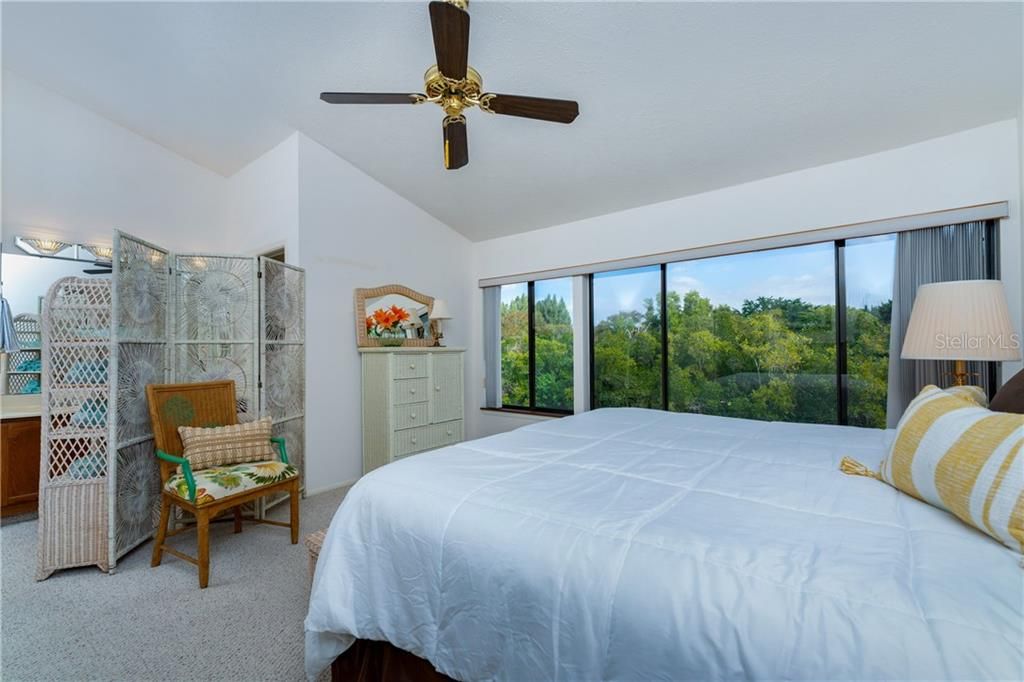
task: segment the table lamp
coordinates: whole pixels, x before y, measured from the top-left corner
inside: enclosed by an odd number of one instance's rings
[[[443,321],[451,318],[446,302],[442,299],[434,299],[430,314],[430,322],[432,329],[432,336],[434,340],[434,346],[438,347],[442,346],[441,341],[443,338]]]
[[[1013,328],[1002,282],[998,280],[962,280],[921,285],[917,291],[900,356],[905,359],[954,361],[953,381],[955,386],[965,385],[968,377],[966,361],[1012,361],[1021,359],[1020,337]]]

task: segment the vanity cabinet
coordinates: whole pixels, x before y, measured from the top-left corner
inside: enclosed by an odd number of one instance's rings
[[[362,407],[363,473],[410,455],[459,442],[464,438],[464,393],[463,348],[423,347],[400,348],[375,347],[360,349],[362,360]]]
[[[0,438],[2,445],[0,452],[0,515],[4,516],[35,511],[38,497],[40,461],[40,417],[35,416],[22,418],[4,418],[0,425]]]

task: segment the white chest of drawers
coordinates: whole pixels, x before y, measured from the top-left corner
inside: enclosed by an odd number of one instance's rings
[[[362,453],[364,474],[402,457],[463,441],[464,394],[463,365],[464,349],[447,347],[433,348],[361,348],[362,366]]]

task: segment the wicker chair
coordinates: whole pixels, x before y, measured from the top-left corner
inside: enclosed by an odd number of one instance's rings
[[[165,551],[198,567],[200,588],[207,588],[209,577],[209,523],[218,515],[230,509],[234,511],[234,533],[242,532],[242,505],[273,493],[286,492],[290,493],[290,523],[251,518],[246,520],[291,528],[291,544],[297,544],[299,537],[299,477],[290,471],[285,471],[283,480],[261,485],[253,484],[252,477],[245,479],[246,487],[240,492],[214,498],[202,488],[204,470],[213,475],[214,469],[192,471],[189,461],[182,456],[183,447],[177,430],[179,426],[220,426],[237,424],[234,381],[217,381],[191,384],[148,385],[146,389],[162,481],[160,521],[154,543],[151,566],[159,566]],[[198,543],[198,557],[191,557],[165,545],[166,539],[191,528],[191,524],[168,532],[171,510],[175,505],[194,516]],[[288,463],[284,438],[271,438],[277,447],[281,462]]]

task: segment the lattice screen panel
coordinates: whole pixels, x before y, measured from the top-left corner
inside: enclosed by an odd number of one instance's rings
[[[111,565],[122,555],[151,536],[155,528],[152,509],[158,494],[160,483],[159,469],[154,458],[154,444],[145,391],[146,384],[167,382],[170,378],[167,358],[171,304],[170,277],[171,255],[167,250],[118,231],[114,241],[113,301],[115,313],[116,410],[111,433],[114,472],[109,493],[114,504],[110,505]]]
[[[153,534],[159,514],[160,478],[158,462],[154,454],[154,446],[152,440],[146,440],[119,449],[116,456],[117,486],[115,513],[115,523],[116,553],[118,557],[145,541]]]
[[[297,466],[304,484],[305,471],[304,462],[305,432],[304,426],[305,404],[305,351],[304,346],[305,312],[304,270],[271,259],[260,258],[260,356],[261,414],[273,418],[275,435],[284,435],[290,462]],[[287,495],[281,494],[265,501],[264,510],[286,499]]]
[[[145,387],[151,383],[165,383],[167,376],[165,370],[166,343],[119,343],[118,347],[117,420],[117,443],[136,443],[142,440],[152,441],[152,432]]]
[[[297,344],[279,344],[269,343],[264,345],[263,402],[264,413],[272,417],[275,422],[304,416],[304,346]]]
[[[112,313],[112,290],[109,280],[72,278],[60,279],[52,285],[45,299],[42,332],[42,402],[41,436],[43,444],[40,473],[37,579],[43,579],[59,568],[95,564],[106,570],[110,567],[108,546],[107,491],[111,468],[108,456],[112,397],[109,375]]]
[[[114,274],[118,329],[117,334],[119,343],[132,341],[165,343],[168,335],[167,320],[169,309],[169,275],[170,255],[166,250],[121,232],[115,234]]]
[[[262,296],[263,341],[268,342],[274,341],[300,344],[304,343],[305,321],[305,299],[304,280],[305,274],[302,269],[272,259],[260,258]]]
[[[174,354],[175,382],[200,381],[227,378],[235,380],[239,414],[258,414],[257,375],[257,264],[255,258],[194,255],[177,255],[176,260]]]
[[[230,379],[235,381],[237,409],[239,414],[256,414],[255,379],[253,369],[255,363],[254,354],[254,344],[205,344],[191,343],[175,345],[175,383],[188,383]]]

